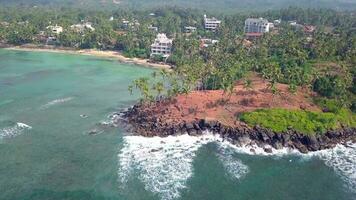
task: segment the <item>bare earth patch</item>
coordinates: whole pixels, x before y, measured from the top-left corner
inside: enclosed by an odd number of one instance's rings
[[[249,79],[252,81],[252,88],[245,88],[243,81],[238,81],[232,94],[225,93],[221,90],[198,91],[194,91],[186,95],[180,95],[170,101],[158,103],[154,105],[148,106],[152,113],[153,113],[163,121],[170,123],[178,123],[182,121],[193,121],[199,119],[205,119],[209,121],[218,121],[225,125],[235,127],[242,123],[236,120],[236,116],[240,113],[253,111],[258,109],[269,108],[301,109],[311,111],[320,111],[319,107],[312,103],[311,98],[312,93],[309,90],[300,88],[293,94],[288,90],[288,85],[282,84],[276,84],[279,91],[277,94],[273,94],[267,81],[257,76],[254,76]]]

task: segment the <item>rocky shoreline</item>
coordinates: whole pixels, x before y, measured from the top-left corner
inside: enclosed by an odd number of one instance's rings
[[[356,128],[350,128],[344,127],[338,130],[332,130],[328,131],[324,134],[309,135],[298,132],[292,129],[281,133],[277,133],[267,129],[258,126],[252,127],[245,125],[240,125],[236,127],[227,126],[217,121],[211,121],[203,119],[197,119],[193,121],[182,121],[168,122],[154,115],[150,112],[142,109],[137,105],[136,105],[126,111],[122,112],[120,120],[130,125],[127,128],[136,133],[143,136],[150,137],[156,136],[165,137],[172,135],[188,134],[194,136],[202,135],[205,131],[209,131],[214,134],[218,134],[224,139],[238,146],[248,145],[253,146],[257,146],[263,148],[265,152],[272,153],[272,148],[277,149],[286,148],[295,149],[303,153],[333,148],[338,144],[345,144],[348,142],[356,142]]]

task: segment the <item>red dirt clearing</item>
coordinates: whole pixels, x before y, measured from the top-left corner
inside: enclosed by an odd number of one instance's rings
[[[236,117],[239,113],[253,111],[257,109],[268,108],[302,109],[312,111],[320,111],[320,108],[311,102],[311,92],[306,89],[298,88],[297,92],[293,94],[288,90],[288,85],[282,84],[277,84],[278,94],[273,94],[271,90],[268,86],[268,82],[257,76],[254,76],[249,79],[252,81],[252,88],[248,89],[244,87],[243,81],[238,81],[232,94],[225,93],[221,90],[198,91],[194,91],[186,95],[180,95],[170,102],[161,102],[153,106],[149,106],[152,113],[157,113],[160,119],[169,123],[173,122],[190,121],[198,119],[215,120],[230,126],[238,126],[241,122],[237,121]]]

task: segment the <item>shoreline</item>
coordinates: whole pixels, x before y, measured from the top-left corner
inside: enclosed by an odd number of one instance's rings
[[[58,47],[42,45],[34,45],[32,44],[16,46],[11,45],[3,44],[0,48],[10,50],[24,51],[39,52],[61,53],[68,54],[83,55],[88,56],[92,56],[109,59],[113,59],[124,63],[134,64],[142,66],[147,67],[158,69],[162,69],[171,70],[172,66],[168,65],[168,64],[155,63],[151,63],[148,59],[134,58],[129,58],[124,56],[121,52],[105,50],[106,51],[94,49],[83,49],[77,50],[72,48]]]
[[[151,118],[152,112],[143,109],[138,104],[126,111],[115,113],[112,117],[114,124],[118,124],[125,125],[126,129],[132,132],[136,135],[147,137],[160,137],[164,138],[170,136],[188,135],[193,136],[204,136],[207,131],[213,134],[221,137],[223,141],[227,141],[237,147],[249,147],[251,153],[256,153],[255,147],[262,149],[265,153],[270,154],[277,150],[281,150],[284,148],[295,150],[303,154],[334,148],[339,144],[356,143],[356,128],[350,127],[344,127],[334,130],[329,130],[323,134],[311,135],[299,132],[293,129],[282,132],[275,132],[269,129],[258,126],[250,127],[246,125],[233,126],[225,125],[220,121],[198,118],[194,120],[184,120],[172,122],[162,121],[157,118]]]

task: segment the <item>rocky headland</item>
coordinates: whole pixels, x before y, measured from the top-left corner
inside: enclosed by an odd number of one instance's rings
[[[250,126],[238,120],[237,115],[240,113],[253,111],[259,109],[278,108],[295,109],[311,111],[322,111],[319,107],[312,103],[309,97],[313,95],[300,88],[294,95],[287,91],[287,86],[282,84],[277,85],[280,91],[280,95],[273,95],[267,88],[267,83],[256,76],[253,81],[254,89],[248,89],[244,88],[242,83],[238,83],[235,88],[234,94],[227,99],[225,94],[221,91],[195,91],[187,95],[180,95],[174,99],[159,101],[147,104],[138,104],[123,112],[121,120],[126,124],[131,131],[142,136],[151,137],[155,136],[166,137],[172,135],[188,134],[194,136],[205,134],[208,131],[214,134],[218,134],[224,139],[238,146],[251,146],[251,151],[254,151],[253,146],[257,146],[264,149],[265,152],[271,153],[273,148],[278,149],[287,148],[299,150],[302,153],[332,148],[339,144],[345,144],[349,142],[356,142],[356,128],[340,126],[340,128],[327,131],[321,134],[307,134],[297,131],[292,128],[282,132],[276,132],[258,125]]]

